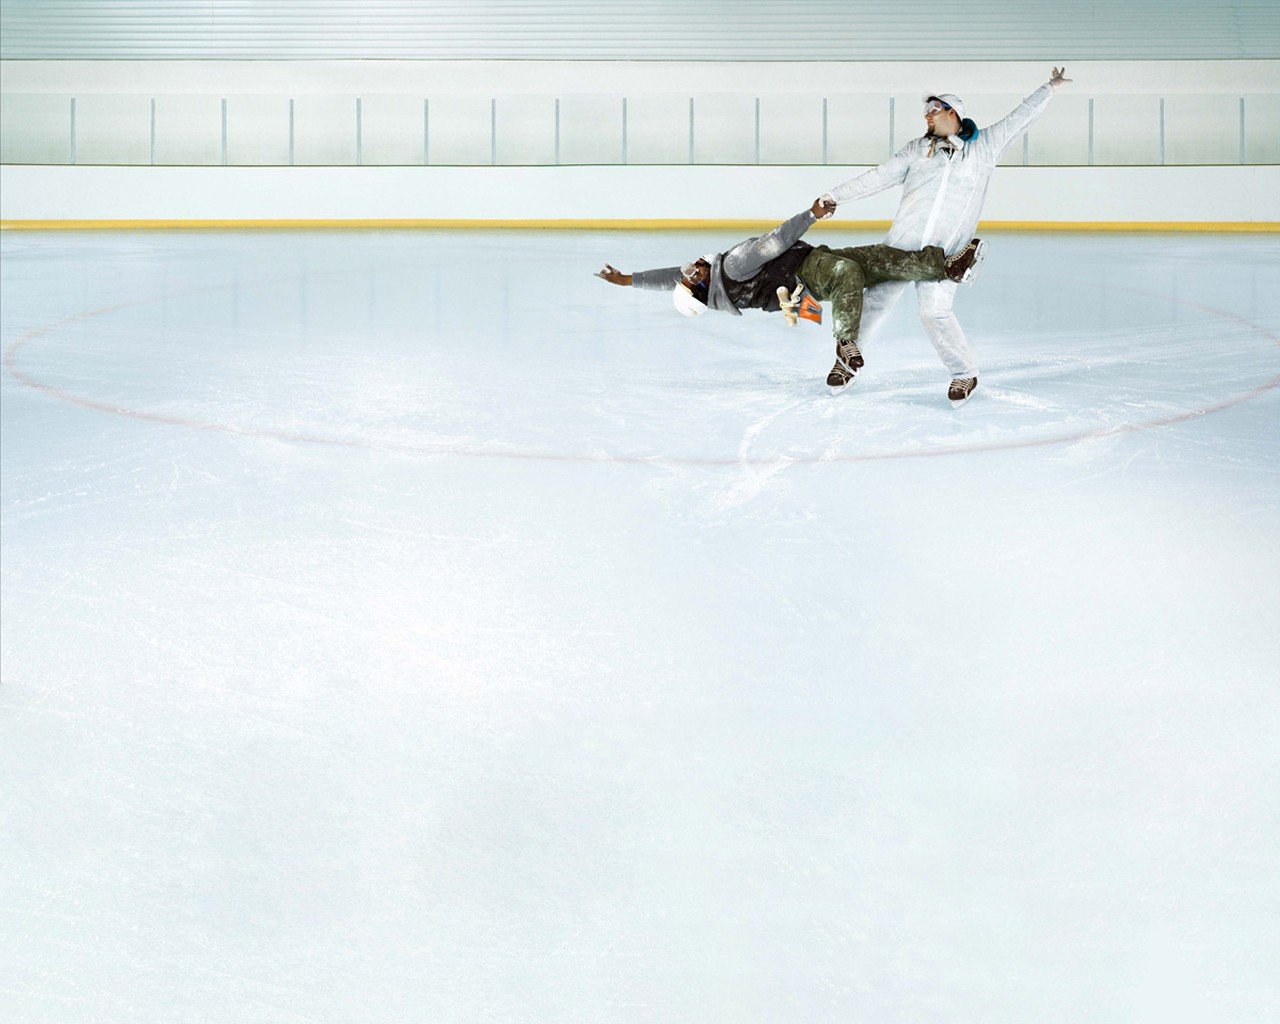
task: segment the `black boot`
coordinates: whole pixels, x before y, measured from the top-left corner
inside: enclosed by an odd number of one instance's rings
[[[946,258],[944,272],[947,279],[957,283],[971,283],[976,280],[986,255],[987,243],[980,239],[975,238],[956,254]]]
[[[954,407],[958,407],[970,398],[977,386],[977,376],[968,378],[956,378],[951,380],[948,391],[948,397]]]
[[[827,384],[834,388],[842,388],[853,382],[857,374],[865,362],[855,340],[848,342],[837,342],[836,351],[836,360],[827,378]]]

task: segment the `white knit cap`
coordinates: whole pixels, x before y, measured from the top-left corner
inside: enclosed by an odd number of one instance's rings
[[[943,94],[928,94],[923,97],[923,103],[927,105],[932,100],[937,99],[951,108],[956,114],[959,119],[963,121],[965,118],[965,109],[962,101],[957,95],[941,93]]]
[[[685,316],[694,317],[702,315],[706,311],[707,306],[695,298],[689,288],[679,281],[673,289],[673,303],[676,310]]]

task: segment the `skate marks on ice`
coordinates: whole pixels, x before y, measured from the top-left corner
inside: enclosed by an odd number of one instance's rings
[[[724,495],[727,502],[744,500],[790,464],[915,458],[1068,443],[1190,420],[1249,400],[1279,384],[1276,331],[1241,314],[1176,295],[1086,281],[1074,284],[1076,322],[1051,310],[1033,320],[993,287],[988,305],[971,309],[984,363],[975,400],[954,411],[945,400],[946,375],[918,335],[891,324],[868,346],[868,368],[847,392],[831,396],[819,379],[828,356],[826,335],[784,332],[760,315],[696,324],[673,323],[666,305],[624,292],[618,310],[574,309],[550,319],[546,282],[507,279],[492,305],[449,318],[450,281],[436,279],[429,294],[397,268],[368,263],[352,277],[300,270],[287,289],[272,258],[275,280],[239,270],[232,281],[99,304],[28,329],[8,343],[3,357],[11,378],[53,399],[102,413],[167,425],[289,443],[360,449],[413,456],[720,467],[750,470]],[[1036,287],[1029,278],[1002,281],[1005,291]]]

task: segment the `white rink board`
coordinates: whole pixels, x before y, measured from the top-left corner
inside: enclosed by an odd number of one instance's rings
[[[861,168],[704,166],[515,168],[511,167],[273,168],[76,167],[7,165],[0,168],[0,220],[173,219],[361,219],[368,218],[533,220],[548,219],[783,219]],[[1102,168],[999,167],[993,178],[984,211],[986,221],[1280,222],[1280,166]],[[894,189],[842,208],[840,218],[887,221],[896,209],[899,193]]]

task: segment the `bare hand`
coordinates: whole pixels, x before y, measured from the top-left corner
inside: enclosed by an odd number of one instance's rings
[[[612,284],[623,286],[630,286],[632,283],[632,275],[622,273],[607,263],[603,268],[594,275]]]
[[[835,212],[837,207],[835,201],[826,196],[816,199],[810,209],[810,211],[816,219],[824,219],[832,216]]]
[[[1065,66],[1061,68],[1053,67],[1049,83],[1055,91],[1063,85],[1072,81],[1071,79],[1065,78]]]

